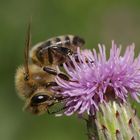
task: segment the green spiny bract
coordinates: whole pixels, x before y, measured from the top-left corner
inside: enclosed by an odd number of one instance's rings
[[[90,139],[93,140],[140,140],[140,122],[137,116],[136,115],[136,110],[131,108],[132,107],[128,104],[130,103],[124,104],[119,104],[114,101],[105,104],[101,104],[100,107],[100,109],[93,118],[93,116],[90,116],[90,118],[89,123],[93,123],[94,125],[94,126],[93,130],[92,128],[88,128],[90,129]],[[95,130],[95,124],[96,126],[96,132]],[[91,131],[92,129],[93,131],[92,133]],[[91,126],[93,127],[92,125],[89,126]]]

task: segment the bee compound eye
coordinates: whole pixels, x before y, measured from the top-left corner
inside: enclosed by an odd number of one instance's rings
[[[32,105],[36,105],[40,103],[42,103],[50,99],[50,96],[46,95],[36,95],[32,97],[31,102]]]

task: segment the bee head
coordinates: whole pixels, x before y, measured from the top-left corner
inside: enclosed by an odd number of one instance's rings
[[[52,106],[53,104],[54,106],[55,100],[53,97],[53,96],[45,94],[47,93],[40,92],[35,94],[26,102],[25,109],[26,110],[34,114],[35,114],[39,115],[44,113],[48,111],[48,108]]]

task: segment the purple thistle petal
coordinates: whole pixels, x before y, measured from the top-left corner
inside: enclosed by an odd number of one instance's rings
[[[74,55],[70,57],[71,62],[67,62],[67,63],[63,65],[66,73],[70,78],[70,81],[66,81],[60,78],[61,77],[56,77],[56,81],[59,86],[56,88],[57,93],[62,95],[67,98],[64,102],[67,108],[64,113],[69,116],[76,112],[81,115],[85,112],[89,114],[95,114],[99,110],[98,105],[102,103],[107,103],[111,99],[121,101],[120,103],[126,102],[129,95],[136,101],[140,102],[139,96],[140,88],[140,55],[136,58],[134,58],[134,44],[128,46],[124,54],[121,56],[121,47],[118,48],[116,44],[112,40],[112,47],[110,50],[110,56],[107,60],[106,55],[106,49],[104,45],[98,45],[99,49],[99,54],[95,49],[91,50],[83,50],[77,49],[77,60]],[[57,92],[57,88],[62,90],[58,91]]]

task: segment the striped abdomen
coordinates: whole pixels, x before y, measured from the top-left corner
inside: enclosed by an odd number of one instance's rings
[[[49,57],[48,54],[49,50],[50,51],[54,53],[52,55],[54,59],[57,59],[58,57],[58,61],[60,59],[64,59],[65,55],[67,55],[67,50],[69,50],[73,53],[74,52],[76,52],[77,48],[78,47],[82,47],[85,43],[84,39],[80,38],[82,37],[71,35],[62,35],[64,36],[59,36],[48,39],[48,40],[36,45],[33,49],[35,52],[35,54],[39,62],[47,64],[48,58]]]

